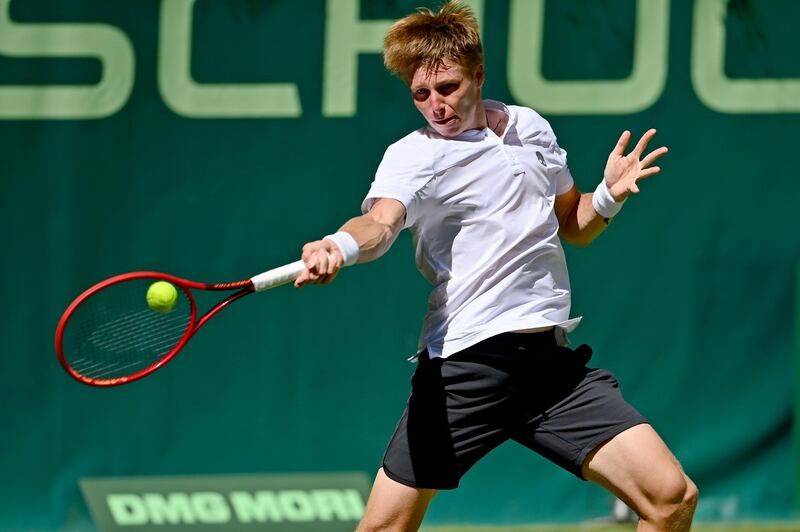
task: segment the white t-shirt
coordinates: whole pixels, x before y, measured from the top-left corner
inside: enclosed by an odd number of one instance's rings
[[[558,326],[570,332],[580,320],[570,320],[570,286],[564,253],[558,235],[559,224],[554,210],[555,196],[568,192],[573,185],[564,150],[559,147],[549,123],[531,109],[485,100],[486,111],[504,111],[510,119],[502,138],[490,129],[470,130],[455,138],[444,138],[430,128],[420,128],[388,147],[361,210],[367,212],[377,198],[392,198],[404,203],[407,212],[405,224],[412,232],[417,268],[433,286],[420,339],[420,349],[427,348],[430,357],[446,357],[494,335],[509,331]]]

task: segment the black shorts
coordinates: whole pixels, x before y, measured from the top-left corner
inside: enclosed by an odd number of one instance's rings
[[[648,421],[623,399],[616,378],[607,370],[586,368],[586,364],[591,356],[591,349],[584,345],[575,350],[557,345],[553,331],[542,333],[505,333],[481,342],[449,357],[429,359],[424,351],[412,380],[412,392],[405,411],[383,457],[383,471],[393,480],[412,487],[438,489],[452,489],[457,487],[462,476],[482,457],[501,443],[511,439],[535,451],[580,478],[582,465],[589,453],[603,443],[626,429]]]

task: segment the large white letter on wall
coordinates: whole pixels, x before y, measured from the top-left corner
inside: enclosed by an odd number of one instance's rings
[[[10,0],[0,0],[0,54],[12,57],[87,57],[99,59],[102,67],[101,80],[95,85],[52,85],[48,86],[26,85],[0,86],[0,119],[97,119],[112,115],[125,105],[133,88],[135,58],[132,44],[124,32],[113,26],[102,24],[95,24],[17,23],[10,19]]]
[[[732,79],[725,74],[725,63],[727,0],[694,0],[694,22],[692,42],[691,76],[694,89],[700,100],[710,108],[723,113],[775,113],[800,112],[800,79]]]
[[[660,97],[666,82],[668,67],[669,22],[670,0],[637,0],[632,72],[627,78],[619,80],[552,81],[545,79],[542,73],[542,58],[544,31],[545,0],[512,0],[510,11],[508,66],[509,89],[518,102],[549,114],[627,114],[639,112],[651,106]]]
[[[297,85],[290,83],[252,84],[199,84],[191,76],[192,22],[195,0],[162,0],[160,18],[160,32],[158,74],[159,89],[168,107],[177,114],[194,118],[299,117],[302,112]]]

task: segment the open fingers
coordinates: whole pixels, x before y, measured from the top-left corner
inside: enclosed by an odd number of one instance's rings
[[[624,153],[627,147],[631,137],[631,131],[625,130],[620,137],[612,151],[612,155],[624,156]]]
[[[641,162],[641,168],[647,168],[657,160],[668,152],[668,148],[662,147],[649,153]]]
[[[630,193],[638,194],[641,191],[637,183],[641,180],[656,174],[660,172],[660,167],[656,166],[655,167],[643,169],[635,179],[630,182],[627,188]]]
[[[633,152],[636,154],[637,158],[640,157],[646,148],[649,142],[656,134],[656,130],[651,128],[644,134],[638,142]]]
[[[651,176],[656,174],[660,172],[660,167],[657,166],[645,169],[640,172],[640,179],[643,179]]]

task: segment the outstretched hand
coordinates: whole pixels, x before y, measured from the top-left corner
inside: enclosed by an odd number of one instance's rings
[[[648,144],[656,134],[656,129],[650,129],[644,134],[630,153],[625,156],[625,151],[631,139],[630,131],[624,131],[610,155],[604,173],[604,179],[611,195],[615,201],[623,201],[631,193],[639,193],[638,181],[659,173],[660,167],[651,165],[669,151],[663,146],[650,152],[646,156],[642,156]]]

